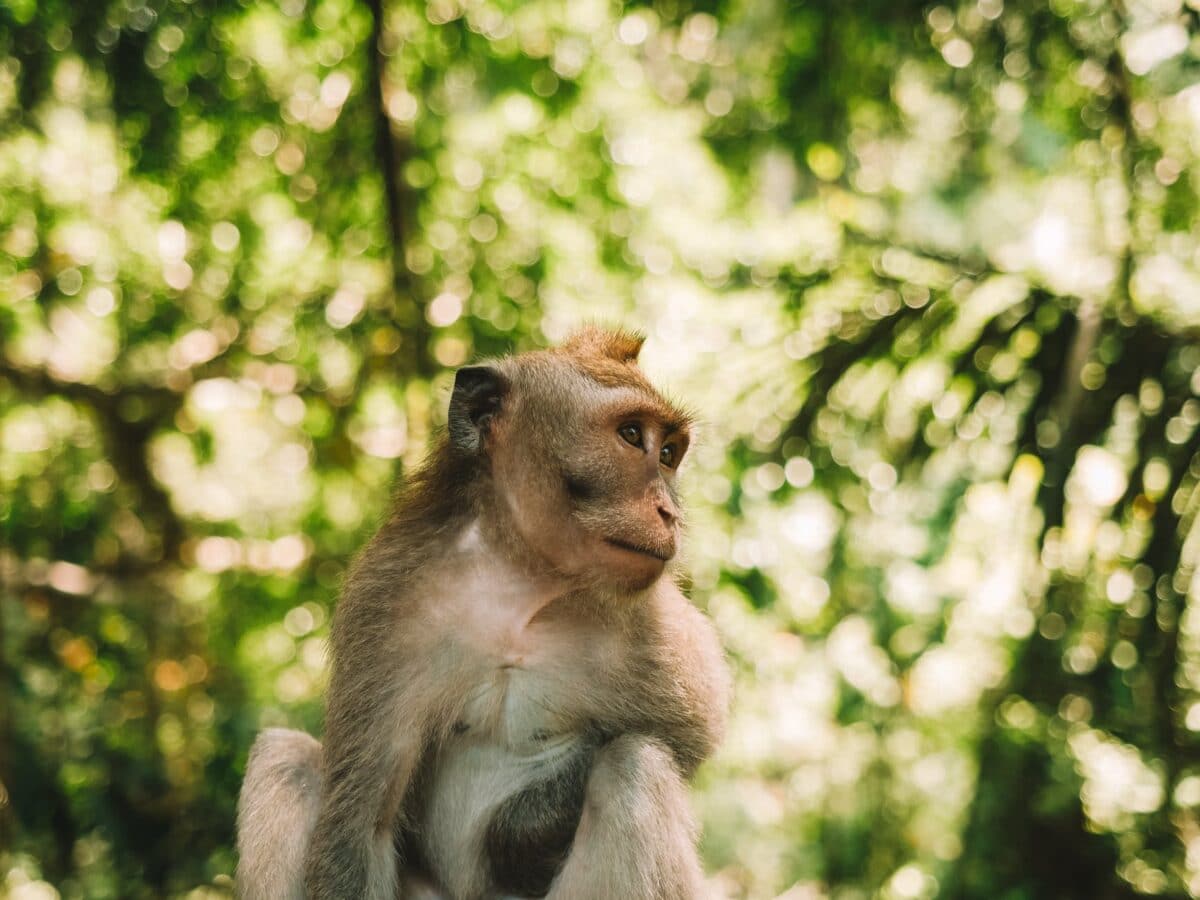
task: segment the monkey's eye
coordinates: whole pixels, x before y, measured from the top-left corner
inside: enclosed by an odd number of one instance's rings
[[[618,433],[626,442],[635,447],[642,448],[644,445],[643,436],[641,427],[635,423],[628,423],[618,428]]]
[[[676,468],[679,463],[681,455],[678,447],[674,444],[666,444],[661,448],[659,462],[668,468],[672,469]]]

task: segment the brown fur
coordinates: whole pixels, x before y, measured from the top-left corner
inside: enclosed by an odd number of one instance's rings
[[[656,392],[636,366],[640,337],[590,328],[558,347],[461,370],[451,402],[451,428],[425,465],[398,494],[392,513],[352,567],[333,622],[331,675],[324,746],[295,732],[265,731],[251,755],[239,808],[239,891],[244,898],[387,898],[439,893],[453,900],[490,899],[511,883],[560,900],[695,898],[703,888],[684,782],[713,750],[723,728],[729,678],[711,624],[683,598],[669,574],[681,523],[672,470],[658,460],[664,443],[686,451],[688,418]],[[521,858],[537,856],[541,869],[515,872]],[[619,430],[635,422],[639,447]]]

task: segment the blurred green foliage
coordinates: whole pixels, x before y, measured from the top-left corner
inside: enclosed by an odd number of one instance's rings
[[[325,635],[342,570],[443,418],[448,370],[474,356],[544,345],[591,318],[646,331],[645,367],[702,413],[704,436],[690,463],[692,595],[717,620],[740,678],[730,738],[697,789],[708,867],[726,896],[754,898],[1093,898],[1200,895],[1200,232],[1200,5],[1194,0],[965,0],[955,3],[740,0],[651,2],[250,0],[0,0],[0,897],[225,897],[231,889],[233,808],[247,749],[258,728],[284,722],[319,732]]]

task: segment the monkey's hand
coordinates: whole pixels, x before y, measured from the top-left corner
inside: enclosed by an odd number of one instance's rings
[[[400,895],[401,900],[449,900],[448,896],[430,880],[423,876],[410,873],[406,873],[403,878],[402,889]]]

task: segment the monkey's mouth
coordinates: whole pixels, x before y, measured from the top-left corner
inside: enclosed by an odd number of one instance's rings
[[[653,558],[663,562],[669,561],[673,555],[673,552],[664,551],[660,549],[647,546],[634,544],[613,538],[604,538],[605,542],[611,545],[624,550]]]

